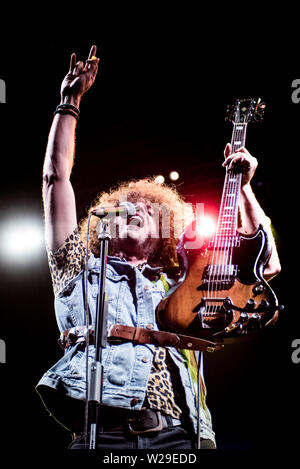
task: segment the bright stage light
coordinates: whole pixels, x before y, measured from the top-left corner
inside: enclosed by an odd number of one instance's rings
[[[164,176],[163,175],[159,175],[155,178],[155,182],[159,184],[163,184],[165,180]]]
[[[211,236],[215,233],[216,229],[216,224],[215,220],[211,217],[207,216],[199,216],[201,217],[197,217],[197,222],[196,229],[199,235],[206,237]]]
[[[179,173],[176,171],[171,171],[169,174],[169,178],[173,181],[175,181],[179,179]]]
[[[2,224],[0,232],[0,246],[1,258],[7,262],[20,263],[28,262],[42,253],[42,249],[44,248],[44,242],[43,227],[41,222],[34,219],[23,219],[16,217],[14,219],[3,223]]]

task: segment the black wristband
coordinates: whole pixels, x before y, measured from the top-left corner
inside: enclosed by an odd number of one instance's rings
[[[58,113],[61,114],[67,114],[71,115],[77,119],[75,120],[78,120],[80,111],[76,106],[69,104],[61,104],[56,107],[54,114],[54,115]]]
[[[67,103],[63,104],[58,105],[56,109],[68,109],[72,110],[78,114],[80,113],[80,110],[74,105]]]
[[[64,109],[66,110],[62,109],[59,109],[54,112],[54,115],[59,114],[66,115],[68,115],[66,114],[71,115],[77,120],[79,119],[79,116],[74,112],[70,110]]]

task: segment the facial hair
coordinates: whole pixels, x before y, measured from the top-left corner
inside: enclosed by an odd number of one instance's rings
[[[126,258],[126,254],[129,257],[135,256],[138,259],[148,259],[157,247],[160,239],[148,238],[141,242],[137,242],[137,241],[131,238],[112,238],[109,243],[109,254],[115,256],[120,257],[121,252]]]

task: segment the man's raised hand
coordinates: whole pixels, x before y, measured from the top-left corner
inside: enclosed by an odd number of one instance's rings
[[[78,106],[83,95],[93,84],[97,75],[99,60],[96,56],[97,47],[93,45],[90,50],[89,56],[84,63],[76,60],[76,53],[71,54],[69,71],[65,77],[61,86],[61,103],[71,102]]]

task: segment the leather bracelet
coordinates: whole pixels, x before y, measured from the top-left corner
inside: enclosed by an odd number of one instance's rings
[[[70,110],[56,110],[54,113],[54,115],[58,114],[67,115],[67,114],[72,115],[77,121],[79,118],[79,116],[75,113]]]
[[[77,119],[75,120],[78,120],[80,112],[80,111],[76,106],[69,104],[61,104],[57,106],[55,110],[54,115],[58,113],[61,114],[67,114],[71,115]]]
[[[78,108],[74,105],[67,103],[61,103],[63,104],[59,104],[56,109],[70,109],[74,111],[79,114],[80,112],[79,108]]]

